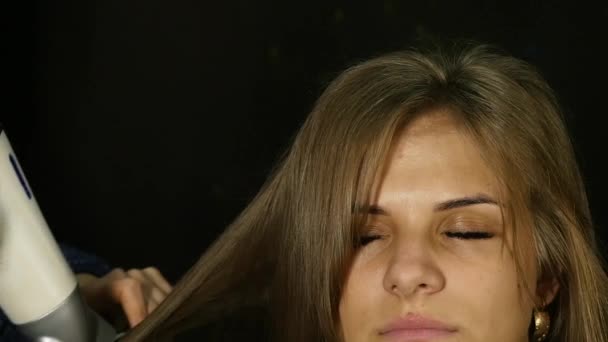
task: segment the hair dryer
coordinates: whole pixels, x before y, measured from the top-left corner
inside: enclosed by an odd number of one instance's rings
[[[71,271],[49,229],[17,160],[7,137],[0,123],[0,307],[21,332],[35,341],[46,342],[113,342],[117,337],[115,329],[85,304],[80,294],[75,275]]]

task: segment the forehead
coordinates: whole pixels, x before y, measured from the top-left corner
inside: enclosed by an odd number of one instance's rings
[[[396,136],[389,156],[388,163],[381,189],[397,189],[401,191],[409,191],[413,196],[417,192],[425,192],[427,196],[431,193],[441,197],[448,197],[473,194],[481,192],[497,195],[498,191],[495,174],[483,158],[478,145],[455,115],[448,110],[439,109],[423,113],[401,130]]]

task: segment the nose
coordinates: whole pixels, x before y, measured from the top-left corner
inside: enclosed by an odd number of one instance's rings
[[[426,246],[421,243],[401,243],[393,249],[383,281],[383,285],[386,291],[403,298],[411,297],[417,294],[432,294],[441,291],[445,286],[446,281],[445,276],[434,257],[430,246]]]

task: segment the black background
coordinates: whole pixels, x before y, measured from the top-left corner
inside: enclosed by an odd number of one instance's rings
[[[562,101],[589,192],[592,210],[601,237],[607,239],[603,196],[607,191],[605,158],[606,68],[608,5],[578,2],[533,1],[473,2],[451,1],[307,1],[303,2],[255,1],[58,1],[5,5],[2,15],[5,29],[3,74],[4,92],[0,117],[44,213],[57,239],[100,255],[113,265],[128,268],[156,265],[174,282],[255,194],[277,157],[283,152],[325,84],[349,64],[412,44],[419,37],[470,38],[498,45],[539,67]]]

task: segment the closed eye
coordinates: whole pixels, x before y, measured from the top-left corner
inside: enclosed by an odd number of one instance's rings
[[[444,233],[447,237],[465,240],[476,240],[489,239],[495,236],[493,233],[477,231],[464,232],[460,231],[449,231]],[[382,239],[382,235],[374,234],[370,235],[362,236],[359,241],[359,246],[363,247],[379,239]]]
[[[359,243],[360,246],[364,246],[374,241],[382,238],[382,236],[380,235],[368,235],[366,236],[361,236]]]
[[[463,240],[482,239],[488,239],[493,238],[494,234],[488,232],[472,231],[468,232],[456,231],[449,231],[444,234],[450,238],[465,239]]]

